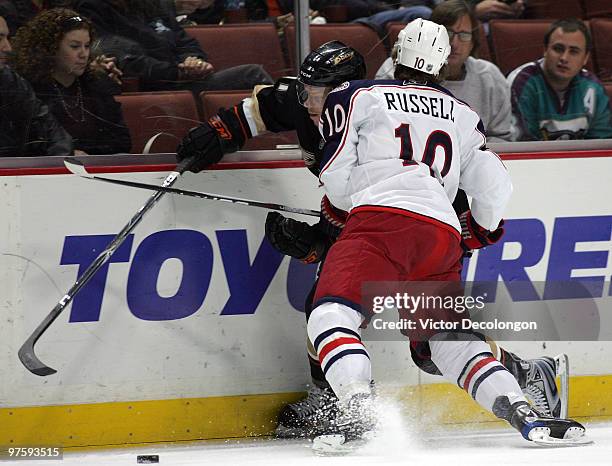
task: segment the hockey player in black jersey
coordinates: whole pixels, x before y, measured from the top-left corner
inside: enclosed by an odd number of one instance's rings
[[[356,51],[337,40],[322,45],[311,52],[301,65],[298,78],[281,78],[272,86],[257,86],[251,96],[229,109],[222,109],[208,121],[190,131],[176,150],[178,161],[196,155],[199,160],[191,170],[198,172],[221,160],[224,154],[239,150],[247,140],[268,131],[277,132],[296,130],[305,164],[317,177],[321,157],[322,141],[317,125],[326,95],[335,87],[346,81],[361,79],[366,75],[363,57]],[[321,262],[327,250],[343,227],[347,214],[336,209],[323,197],[320,221],[314,225],[287,218],[276,212],[269,213],[266,222],[266,236],[274,247],[282,253],[309,263]],[[327,382],[313,348],[309,342],[308,351],[312,382],[308,396],[299,402],[287,405],[280,413],[277,436],[310,436],[319,434],[336,412],[336,399]],[[561,405],[555,382],[555,363],[552,358],[525,360],[501,348],[496,348],[495,355],[514,376],[524,391],[530,393],[538,408],[555,416],[559,415]],[[465,194],[460,191],[454,204],[458,215],[469,208]],[[416,365],[435,374],[436,368],[415,356]],[[305,306],[307,317],[312,309],[312,293],[310,293]]]
[[[317,123],[326,95],[331,89],[345,81],[365,78],[365,64],[362,56],[355,50],[338,41],[332,41],[322,45],[309,54],[301,66],[299,79],[288,77],[281,78],[272,86],[256,86],[251,96],[229,109],[222,109],[207,122],[191,130],[183,140],[176,151],[179,160],[196,154],[200,160],[191,170],[197,172],[221,160],[224,154],[238,150],[243,146],[246,140],[266,132],[279,132],[296,130],[305,165],[312,170],[317,170],[319,160],[321,137],[318,131]]]

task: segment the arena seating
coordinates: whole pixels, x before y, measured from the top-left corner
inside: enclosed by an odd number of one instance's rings
[[[159,133],[164,133],[155,140],[151,148],[151,153],[175,152],[179,142],[189,129],[198,125],[200,120],[194,98],[189,91],[177,91],[173,92],[161,92],[127,93],[116,96],[116,100],[122,104],[122,109],[125,121],[129,129],[132,140],[132,153],[142,153],[146,143],[152,137]]]
[[[610,105],[612,109],[612,82],[604,82],[603,84],[607,94],[610,100]]]
[[[178,143],[188,130],[217,112],[220,107],[228,108],[252,94],[250,90],[202,92],[196,101],[189,91],[132,93],[125,93],[117,97],[123,108],[124,116],[132,137],[134,153],[141,153],[148,139],[159,133],[165,133],[155,140],[150,152],[174,152]],[[295,63],[295,28],[293,24],[286,28],[285,44],[288,52],[289,64],[285,58],[276,29],[271,23],[249,23],[218,26],[200,26],[187,28],[188,33],[199,41],[218,70],[245,63],[261,63],[274,78],[284,75],[293,75]],[[489,41],[485,35],[484,28],[480,28],[480,57],[494,61],[505,75],[522,64],[540,58],[543,52],[543,38],[554,16],[561,10],[566,17],[579,12],[577,2],[534,0],[529,3],[532,13],[537,12],[538,17],[552,19],[526,20],[491,20]],[[311,26],[311,48],[333,39],[341,40],[359,50],[366,59],[369,77],[373,77],[404,25],[398,22],[387,25],[386,45],[374,31],[360,24],[339,23]],[[612,101],[612,18],[594,18],[587,22],[593,35],[593,51],[586,68],[596,71]],[[269,133],[248,141],[243,150],[259,150],[272,149],[278,146],[298,143],[295,131],[277,134]],[[583,0],[585,16],[591,18],[596,14],[605,14],[608,1],[603,2]]]
[[[584,18],[588,19],[600,17],[612,17],[612,1],[608,0],[582,0],[584,11]]]
[[[576,0],[528,0],[526,3],[526,7],[524,15],[524,19],[559,19],[561,16],[565,18],[573,17],[578,18],[583,18],[583,8],[580,2]]]
[[[598,77],[603,80],[612,80],[612,19],[600,19],[591,19],[590,25],[593,41],[593,53]]]
[[[282,51],[276,28],[273,23],[249,23],[247,24],[234,24],[219,26],[215,25],[191,27],[185,29],[188,34],[197,40],[201,47],[208,55],[209,61],[214,65],[216,70],[220,70],[243,64],[253,63],[262,64],[265,70],[275,79],[288,74],[293,74],[287,67]]]
[[[203,113],[202,118],[206,120],[216,113],[220,107],[228,108],[239,102],[245,98],[251,96],[251,91],[217,91],[215,92],[201,92],[200,97]],[[279,133],[268,133],[253,139],[248,140],[242,150],[259,150],[274,149],[279,145],[298,144],[297,135],[294,131]]]
[[[339,40],[356,49],[365,57],[368,78],[373,78],[376,72],[388,55],[387,51],[383,42],[379,37],[374,30],[364,25],[355,23],[332,23],[323,25],[312,25],[310,28],[310,41],[311,49],[315,48],[324,43],[333,40]],[[293,70],[296,62],[295,37],[295,25],[290,25],[285,30],[285,35],[289,54],[290,64]]]
[[[543,38],[551,22],[548,20],[492,20],[490,23],[490,32],[491,40],[495,61],[502,72],[506,75],[517,67],[529,61],[542,57],[544,47],[543,42]]]

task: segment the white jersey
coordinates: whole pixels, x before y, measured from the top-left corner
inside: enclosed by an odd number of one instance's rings
[[[358,206],[389,206],[399,213],[414,214],[438,220],[461,231],[460,225],[452,204],[459,187],[472,197],[472,213],[476,221],[484,228],[492,230],[498,226],[512,190],[510,179],[502,162],[496,154],[486,148],[483,127],[478,116],[468,105],[457,99],[448,90],[436,85],[425,85],[395,80],[366,81],[346,82],[332,91],[327,98],[321,117],[320,130],[325,140],[320,180],[330,200],[336,207],[349,211]]]

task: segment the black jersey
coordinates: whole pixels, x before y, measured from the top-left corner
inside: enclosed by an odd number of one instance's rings
[[[234,136],[239,142],[241,148],[247,139],[258,136],[267,131],[276,132],[296,130],[305,165],[317,176],[321,158],[322,138],[316,126],[310,117],[307,109],[298,102],[296,87],[297,80],[293,78],[281,78],[272,86],[258,86],[254,89],[251,97],[245,99],[230,110],[220,110],[219,115],[230,127]]]

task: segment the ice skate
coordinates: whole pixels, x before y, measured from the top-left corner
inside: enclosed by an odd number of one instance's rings
[[[561,401],[556,383],[557,367],[553,358],[549,357],[543,357],[525,361],[529,366],[527,373],[525,386],[523,392],[528,400],[537,411],[545,415],[557,418],[561,417]]]
[[[493,412],[499,417],[508,421],[512,426],[518,430],[525,439],[542,446],[557,447],[586,445],[592,443],[585,435],[585,427],[572,419],[558,419],[542,414],[525,402],[517,402],[510,406],[508,398],[504,396],[498,398],[493,408]]]
[[[516,378],[526,398],[537,411],[545,415],[557,418],[567,416],[567,389],[569,376],[568,371],[567,356],[563,353],[554,358],[546,356],[528,360],[522,359],[512,353],[507,352],[511,359],[504,364]],[[556,376],[560,377],[564,395],[561,397],[556,382]]]
[[[275,435],[280,438],[307,438],[326,433],[330,427],[330,423],[335,419],[338,413],[338,399],[330,388],[322,388],[314,385],[309,389],[307,397],[295,403],[288,404],[280,411]]]
[[[373,396],[369,394],[357,394],[351,398],[344,409],[342,409],[336,418],[332,423],[330,432],[326,434],[316,436],[313,441],[313,449],[317,454],[324,455],[343,455],[351,452],[364,445],[373,438],[376,425],[376,415],[373,403]]]

